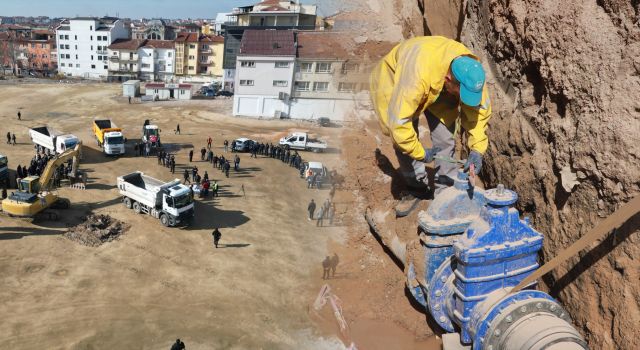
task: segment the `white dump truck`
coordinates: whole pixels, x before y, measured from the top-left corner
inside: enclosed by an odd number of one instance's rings
[[[80,142],[79,138],[71,134],[64,134],[51,128],[46,126],[29,128],[29,134],[33,143],[51,151],[55,153],[62,154],[65,150],[72,149]]]
[[[189,224],[192,220],[194,216],[194,204],[188,187],[182,184],[177,179],[169,182],[163,182],[138,171],[129,174],[117,177],[117,185],[121,195],[123,196],[123,202],[127,208],[132,209],[137,213],[143,213],[148,214],[160,220],[164,226],[176,226],[180,224]]]
[[[296,132],[280,139],[279,144],[287,149],[306,150],[316,152],[323,152],[328,147],[325,141],[309,138],[308,133],[304,132]]]

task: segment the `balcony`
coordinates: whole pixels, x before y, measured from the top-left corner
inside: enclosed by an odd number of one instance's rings
[[[109,53],[105,50],[97,50],[96,53],[100,55],[105,55]]]
[[[211,54],[212,52],[212,50],[210,49],[202,49],[201,48],[200,53],[205,54]]]
[[[132,63],[136,63],[138,62],[138,58],[122,58],[118,56],[112,56],[108,58],[111,62],[115,62]]]

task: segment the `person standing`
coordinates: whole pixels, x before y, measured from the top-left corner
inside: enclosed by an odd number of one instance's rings
[[[21,113],[19,110],[17,114],[18,120],[21,120]]]
[[[192,148],[189,152],[189,162],[192,162],[193,155],[194,153]]]
[[[195,182],[196,182],[196,178],[198,174],[198,170],[197,166],[194,166],[192,169],[192,181]]]
[[[176,165],[175,158],[172,154],[170,162],[171,170],[172,174],[175,174],[175,167]]]
[[[316,207],[316,204],[312,198],[311,201],[308,205],[308,208],[309,216],[308,220],[313,220]]]
[[[7,132],[7,144],[10,144],[11,142],[11,133],[9,132]]]
[[[335,203],[331,203],[331,205],[329,209],[328,216],[330,226],[331,225],[333,225],[333,222],[335,214]]]
[[[212,186],[212,197],[218,197],[218,185],[217,181],[214,180],[214,182]]]
[[[406,216],[417,207],[418,202],[429,195],[432,190],[429,186],[425,164],[434,161],[436,155],[443,157],[453,157],[455,153],[455,137],[458,124],[466,133],[469,155],[464,167],[465,172],[472,170],[477,174],[482,166],[482,159],[489,143],[486,131],[492,112],[485,72],[478,58],[464,45],[454,40],[439,36],[424,36],[406,40],[394,47],[374,68],[370,78],[370,90],[373,104],[383,134],[391,138],[400,166],[400,172],[405,181],[406,191],[396,206],[396,216],[401,217]],[[452,185],[459,166],[443,160],[435,160],[435,194]],[[418,122],[423,113],[428,123],[433,149],[424,148],[419,139]]]
[[[16,145],[16,137],[15,132],[12,136],[12,144],[15,145]]]
[[[335,273],[338,265],[339,263],[339,258],[336,252],[330,259],[331,277],[335,277]]]
[[[184,171],[183,175],[184,179],[183,183],[186,184],[188,181],[191,185],[191,182],[189,178],[189,173],[187,169],[184,169]]]
[[[128,103],[131,104],[131,96],[129,96],[128,99]]]
[[[151,151],[151,145],[150,143],[146,143],[145,146],[145,157],[148,157],[150,155]]]
[[[218,248],[218,245],[222,235],[218,228],[215,228],[212,233],[213,240],[215,248]]]
[[[229,175],[230,167],[231,167],[229,161],[226,161],[224,167],[225,175],[228,179]]]
[[[331,258],[328,256],[326,256],[322,263],[323,271],[323,280],[326,280],[330,278]]]
[[[207,145],[208,149],[211,149],[212,143],[212,139],[210,136],[207,141]]]
[[[175,343],[172,346],[170,350],[184,350],[185,348],[185,344],[179,339],[177,339]]]
[[[323,209],[325,216],[325,218],[328,218],[329,210],[331,203],[329,199],[327,198],[324,203],[323,205]]]
[[[322,227],[323,225],[323,223],[325,212],[324,206],[321,206],[318,211],[317,218],[316,226],[318,227]]]
[[[179,123],[178,125],[177,123],[176,129],[174,133],[175,134],[181,134],[180,127]]]
[[[224,149],[225,153],[228,152],[228,147],[229,143],[228,140],[224,140]]]
[[[201,161],[204,161],[205,159],[206,151],[205,147],[202,147],[200,151],[201,155]]]

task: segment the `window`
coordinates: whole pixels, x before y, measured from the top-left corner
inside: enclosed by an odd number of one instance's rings
[[[78,55],[76,53],[75,57],[76,61],[78,59]]]
[[[79,49],[78,48],[77,44],[76,46],[75,44],[75,50]]]
[[[104,60],[102,58],[103,56],[98,55],[98,60],[100,61]]]
[[[142,67],[143,68],[150,68],[150,64],[144,64],[143,62]]]
[[[201,60],[202,62],[206,62],[207,60],[207,56],[203,55],[201,55]]]
[[[183,89],[181,89],[180,92],[181,95],[183,95],[187,92]]]
[[[297,81],[299,82],[295,82],[295,90],[298,91],[310,91],[310,82],[306,81]]]
[[[289,62],[275,62],[275,68],[288,68],[289,66]]]
[[[288,85],[288,81],[284,80],[274,80],[273,82],[273,86],[276,87],[287,87]]]
[[[167,57],[172,57],[172,53],[170,52],[168,52],[167,55]]]
[[[61,67],[65,67],[65,63],[61,63]]]
[[[107,36],[103,36],[103,41],[108,41]]]
[[[254,80],[240,80],[240,85],[243,86],[253,86],[254,84]]]
[[[255,62],[253,61],[241,61],[241,67],[248,67],[252,68],[255,67]]]
[[[354,63],[343,63],[342,68],[342,73],[344,74],[348,72],[357,71],[358,69],[358,65]]]
[[[70,45],[66,44],[68,45],[64,45],[66,46],[66,49],[70,49]]]
[[[80,68],[80,64],[76,64],[76,68]]]
[[[94,56],[92,54],[91,56],[91,60],[94,60]]]
[[[91,34],[90,39],[91,40],[93,40],[93,36]]]
[[[196,59],[195,58],[195,56],[191,55],[187,58],[190,60]]]
[[[316,62],[316,73],[330,73],[331,71],[331,63],[322,62],[318,62],[317,64]]]
[[[31,44],[31,48],[35,48],[36,45],[33,43]]]
[[[327,82],[314,82],[314,85],[313,90],[317,92],[327,92],[329,83]]]
[[[188,70],[194,70],[194,67],[192,66],[188,66]]]
[[[41,48],[45,48],[45,44],[41,44]]]
[[[207,45],[202,45],[202,49],[205,50],[209,49],[209,46]]]
[[[109,68],[108,67],[107,65],[104,65],[104,68],[105,70]]]
[[[90,50],[93,51],[93,46],[92,44]]]
[[[64,38],[66,40],[70,39],[69,38],[69,35],[65,35]]]
[[[206,73],[207,71],[207,67],[205,66],[201,66],[200,70],[202,71],[200,72]]]
[[[59,39],[63,40],[64,39],[64,35],[59,35]]]
[[[97,67],[95,65],[91,65],[91,68],[94,69]]]
[[[90,30],[93,30],[93,26],[90,26]]]
[[[311,63],[301,63],[299,67],[300,72],[312,72],[312,68],[313,64]]]
[[[350,83],[343,82],[339,83],[339,91],[342,92],[354,92],[356,88],[356,83]]]
[[[70,54],[66,54],[66,59],[70,59]]]
[[[194,44],[190,44],[189,48],[190,46],[190,49],[195,49],[195,45]]]
[[[102,36],[97,36],[97,40],[100,41],[102,41]]]

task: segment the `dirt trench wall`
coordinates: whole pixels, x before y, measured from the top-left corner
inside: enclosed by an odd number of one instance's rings
[[[488,132],[491,140],[482,175],[488,187],[502,183],[518,192],[520,197],[518,205],[523,215],[531,216],[533,226],[546,236],[543,260],[548,260],[588,231],[617,207],[640,193],[640,2],[636,0],[467,0],[461,5],[459,0],[418,0],[414,2],[393,0],[398,10],[396,25],[401,24],[404,38],[422,34],[456,36],[482,58],[491,88],[494,113]],[[640,267],[640,216],[636,216],[606,240],[598,243],[548,276],[543,282],[551,288],[550,293],[562,301],[593,349],[640,349]]]
[[[577,239],[616,208],[616,203],[625,202],[640,193],[640,30],[638,26],[638,3],[612,0],[587,1],[573,0],[560,2],[553,0],[474,0],[468,2],[461,40],[485,59],[485,66],[491,68],[494,113],[489,132],[491,141],[482,175],[489,187],[502,183],[518,192],[520,210],[531,216],[534,227],[545,235],[544,259],[548,260]],[[640,275],[638,265],[640,215],[633,219],[608,239],[566,264],[545,280],[553,295],[560,298],[594,349],[640,349]]]

